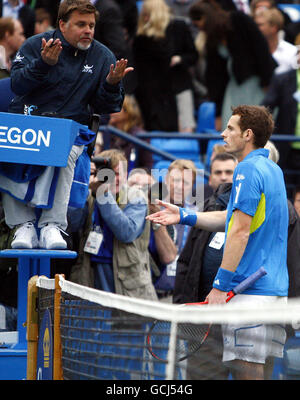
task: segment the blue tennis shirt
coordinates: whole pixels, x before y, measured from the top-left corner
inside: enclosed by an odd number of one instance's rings
[[[238,209],[244,213],[253,217],[251,225],[249,239],[243,256],[237,268],[232,282],[234,287],[243,280],[262,266],[266,269],[267,274],[255,282],[253,286],[245,290],[244,294],[287,296],[288,289],[287,251],[288,223],[289,217],[285,184],[282,171],[274,162],[268,159],[269,150],[264,149],[257,149],[248,154],[243,161],[238,164],[234,172],[232,190],[227,210],[226,233],[230,232],[234,216],[234,211]]]

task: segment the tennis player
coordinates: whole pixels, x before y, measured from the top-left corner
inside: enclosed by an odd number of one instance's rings
[[[269,150],[263,148],[274,130],[274,122],[270,113],[265,107],[242,105],[235,108],[222,135],[226,151],[235,155],[239,162],[234,173],[232,191],[227,210],[211,212],[192,212],[164,202],[158,202],[165,209],[146,218],[164,225],[181,223],[212,231],[225,230],[226,240],[222,262],[213,283],[213,288],[206,298],[209,304],[225,303],[227,292],[262,265],[268,273],[242,294],[236,296],[230,301],[242,303],[246,302],[260,304],[287,300],[288,291],[287,248],[288,226],[288,213],[286,191],[282,170],[275,163],[268,159]],[[223,337],[224,341],[223,362],[229,362],[233,377],[237,379],[268,379],[272,370],[272,357],[282,357],[286,334],[285,329],[281,326],[255,324],[250,326],[223,325]]]

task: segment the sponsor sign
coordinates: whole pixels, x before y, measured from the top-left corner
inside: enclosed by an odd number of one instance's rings
[[[53,380],[53,339],[51,319],[51,315],[49,309],[46,309],[44,313],[39,333],[38,351],[37,358],[37,380]]]
[[[66,119],[35,116],[9,113],[0,113],[0,161],[4,162],[19,163],[33,165],[41,165],[65,167],[67,163],[69,152],[82,125],[72,120]]]

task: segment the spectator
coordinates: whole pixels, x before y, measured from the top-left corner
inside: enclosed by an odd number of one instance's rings
[[[126,36],[130,43],[134,37],[136,33],[138,16],[138,9],[136,4],[136,0],[116,0],[121,10],[123,17],[125,32]]]
[[[0,18],[0,79],[10,76],[11,64],[11,59],[16,53],[21,46],[25,39],[22,24],[16,19],[9,17]]]
[[[23,45],[15,58],[11,72],[12,88],[17,95],[9,109],[11,113],[23,113],[28,109],[27,105],[35,105],[37,114],[50,112],[65,118],[71,118],[82,124],[89,124],[90,118],[90,106],[100,114],[120,111],[123,100],[123,90],[120,82],[123,76],[131,70],[127,65],[126,60],[115,61],[113,54],[99,42],[93,40],[97,11],[88,0],[79,0],[73,3],[66,0],[61,3],[59,10],[59,26],[57,30],[41,34],[28,39]],[[21,183],[14,183],[16,171],[26,177],[26,182],[38,176],[43,180],[49,180],[45,174],[51,167],[37,169],[33,166],[27,166],[10,164],[9,168],[5,163],[1,165],[2,174],[11,179],[12,183],[8,192],[2,193],[2,197],[6,223],[10,228],[18,226],[11,248],[34,248],[39,246],[49,249],[57,248],[62,249],[66,248],[66,243],[60,232],[67,228],[67,210],[76,160],[84,150],[84,145],[87,141],[85,137],[80,136],[71,148],[67,168],[60,168],[52,207],[47,209],[43,209],[38,223],[41,231],[39,244],[34,224],[36,220],[35,209],[24,202],[18,200],[18,196],[12,197]],[[88,76],[82,73],[82,67],[86,63],[94,72]],[[44,184],[37,184],[35,190],[44,190]],[[4,184],[0,176],[0,181],[2,189]]]
[[[126,94],[125,96],[122,108],[120,112],[111,114],[110,117],[109,124],[114,127],[126,133],[128,133],[134,136],[138,133],[143,131],[143,121],[140,109],[138,104],[134,96]],[[151,169],[152,165],[152,157],[151,153],[145,150],[140,149],[138,153],[138,159],[135,160],[136,155],[135,154],[135,148],[133,144],[115,135],[111,135],[110,140],[110,148],[116,148],[124,152],[128,162],[131,160],[131,157],[133,154],[135,162],[136,160],[135,166],[140,168],[144,167],[150,169]]]
[[[299,90],[300,90],[299,81],[300,72],[299,67],[297,68],[281,74],[275,74],[272,79],[268,90],[261,103],[273,111],[276,110],[275,130],[274,134],[300,136],[300,127],[298,122],[299,118],[298,105],[300,101]],[[279,164],[282,169],[299,170],[300,166],[300,142],[279,141],[277,146],[280,156]],[[298,173],[293,176],[286,177],[288,184],[300,184]],[[297,57],[299,66],[299,51]]]
[[[293,204],[297,213],[300,219],[300,186],[296,186],[293,193]]]
[[[237,162],[236,158],[232,155],[224,151],[216,154],[212,158],[210,166],[210,173],[209,177],[208,184],[204,186],[204,199],[206,199],[211,196],[212,196],[221,183],[225,183],[232,182],[233,173]],[[224,149],[223,145],[221,149]]]
[[[19,20],[22,24],[24,30],[24,34],[27,39],[33,35],[34,35],[35,23],[35,12],[29,5],[25,4],[23,0],[3,0],[2,11],[2,17],[11,17]]]
[[[226,152],[216,154],[214,158],[212,159],[211,168],[209,179],[209,184],[214,191],[218,188],[220,184],[225,183],[232,182],[233,173],[237,162],[236,158],[232,155]]]
[[[284,22],[284,18],[282,14],[279,10],[275,8],[270,8],[272,9],[258,10],[255,15],[254,20],[262,33],[265,37],[268,43],[270,52],[278,65],[275,70],[275,73],[281,73],[295,68],[297,52],[297,47],[294,45],[284,40],[280,36],[280,31],[282,30]]]
[[[216,129],[220,130],[225,128],[231,114],[231,107],[240,104],[260,104],[264,95],[264,90],[269,84],[276,64],[271,55],[266,40],[251,17],[239,11],[233,11],[229,12],[222,9],[212,0],[204,0],[196,3],[190,8],[190,16],[192,21],[200,30],[204,30],[206,34],[206,83],[209,99],[216,103]]]
[[[35,26],[35,34],[37,34],[49,31],[54,29],[52,26],[52,22],[51,15],[46,9],[40,8],[35,10],[36,19]]]
[[[94,212],[93,231],[94,243],[97,247],[90,259],[94,263],[95,288],[132,297],[156,300],[157,298],[151,277],[148,248],[150,233],[150,224],[145,220],[148,210],[148,201],[144,192],[135,185],[129,187],[125,184],[127,179],[127,160],[123,153],[115,149],[102,152],[99,156],[111,160],[111,183],[104,183],[104,179],[99,178],[99,172],[95,188],[97,188]],[[86,251],[91,250],[87,244]]]
[[[175,281],[177,260],[185,244],[189,231],[189,227],[177,224],[175,227],[161,227],[158,225],[153,225],[153,235],[150,242],[150,253],[160,272],[159,277],[154,277],[156,290],[160,299],[165,302],[172,302],[173,293]],[[171,204],[184,205],[189,209],[196,210],[196,205],[191,202],[192,188],[195,183],[197,171],[193,162],[189,160],[179,159],[172,162],[169,167],[165,178],[165,182],[168,192],[168,198]],[[159,207],[155,204],[151,204],[150,209],[151,213],[159,211]],[[173,241],[176,246],[176,253],[174,249]]]
[[[267,159],[270,152],[263,148],[270,137],[274,128],[274,122],[266,107],[243,105],[234,108],[226,129],[222,134],[226,150],[237,156],[239,162],[234,173],[232,190],[227,210],[210,212],[191,212],[163,202],[157,202],[166,209],[146,218],[152,222],[166,225],[181,223],[207,230],[216,231],[226,228],[225,233],[226,240],[221,264],[214,279],[213,288],[206,298],[209,304],[225,304],[229,290],[263,265],[268,273],[240,295],[236,296],[230,301],[234,304],[248,303],[253,305],[273,302],[286,303],[288,294],[287,243],[288,233],[288,210],[286,193],[282,171],[275,163]],[[285,328],[277,329],[271,325],[260,324],[255,331],[255,337],[251,335],[252,330],[241,324],[235,325],[228,324],[223,327],[224,348],[223,361],[228,362],[234,379],[269,379],[273,357],[283,357],[283,349],[286,338]],[[238,333],[240,342],[246,340],[249,344],[246,349],[235,345],[234,336]]]
[[[114,54],[117,59],[123,58],[128,59],[130,65],[134,64],[133,63],[131,49],[131,43],[126,32],[125,23],[121,9],[116,0],[98,0],[93,2],[101,17],[96,25],[95,34],[95,39],[99,41],[109,48]],[[135,87],[135,73],[133,73],[124,78],[123,82],[125,93],[132,93]]]
[[[172,19],[170,10],[163,0],[144,0],[141,12],[139,16],[137,34],[133,44],[133,52],[137,77],[137,88],[135,93],[142,112],[146,131],[153,130],[191,132],[195,129],[194,106],[192,91],[192,79],[188,69],[196,63],[198,57],[189,28],[185,22],[181,20]]]
[[[61,0],[27,0],[27,5],[28,5],[36,10],[40,8],[41,8],[47,11],[51,16],[51,25],[54,26],[56,25],[58,13],[59,6],[61,2]],[[94,0],[90,2],[94,3]]]
[[[264,10],[274,8],[278,9],[279,11],[283,16],[284,18],[284,27],[288,26],[291,22],[291,19],[288,14],[279,8],[277,7],[277,3],[276,0],[251,0],[250,5],[251,14],[253,18],[255,17],[256,13],[262,11],[260,10]]]
[[[168,301],[172,301],[170,295],[173,288],[173,274],[169,278],[164,271],[168,265],[173,263],[177,255],[177,248],[175,244],[176,236],[175,229],[173,226],[165,227],[158,224],[151,224],[150,239],[148,248],[150,256],[150,263],[152,275],[152,280],[154,284],[163,276],[164,285],[164,290],[158,289],[157,294],[160,300],[166,301],[168,295]],[[155,212],[158,208],[155,204],[155,199],[163,199],[167,194],[166,186],[162,183],[158,183],[146,170],[140,169],[136,169],[131,171],[128,183],[130,186],[137,185],[146,193],[148,193],[149,213]]]
[[[120,8],[118,4],[115,0],[98,0],[94,2],[95,6],[99,13],[101,17],[95,28],[95,39],[99,41],[109,48],[114,54],[118,58],[128,58],[128,46],[125,38],[124,31],[124,25],[123,16]]]

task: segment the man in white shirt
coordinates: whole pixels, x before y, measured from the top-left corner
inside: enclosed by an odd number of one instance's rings
[[[267,40],[271,54],[278,64],[278,66],[275,70],[275,74],[279,73],[286,72],[296,67],[296,62],[297,48],[292,44],[284,40],[281,33],[284,23],[284,19],[282,15],[279,10],[275,8],[267,9],[260,10],[255,14],[254,19],[257,25]]]

